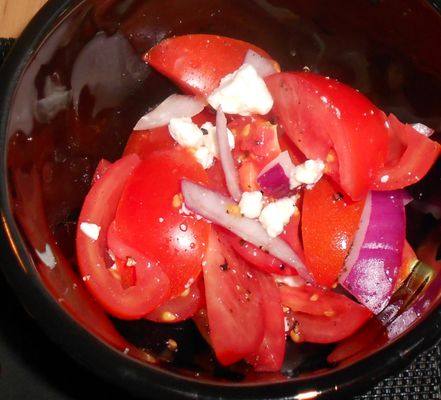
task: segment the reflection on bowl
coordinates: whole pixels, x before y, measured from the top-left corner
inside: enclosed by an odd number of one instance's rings
[[[214,33],[246,40],[266,49],[287,71],[304,68],[334,77],[359,89],[383,109],[409,122],[419,121],[434,128],[439,142],[441,129],[441,62],[431,38],[441,37],[441,15],[425,1],[382,2],[341,0],[338,6],[317,1],[259,0],[248,1],[194,0],[145,1],[137,0],[80,1],[50,2],[21,38],[3,72],[10,77],[7,90],[1,94],[3,162],[2,207],[3,226],[19,264],[9,267],[5,272],[27,307],[56,341],[95,372],[141,396],[148,396],[155,387],[159,396],[255,398],[311,398],[359,391],[402,366],[435,341],[441,321],[438,292],[441,284],[439,255],[441,238],[441,166],[440,161],[428,176],[412,189],[414,200],[408,210],[408,239],[424,262],[418,266],[381,316],[390,328],[381,330],[374,322],[352,339],[357,348],[330,363],[327,357],[335,346],[289,345],[282,373],[258,374],[241,364],[225,369],[214,361],[212,353],[191,322],[165,326],[144,321],[124,322],[110,319],[87,292],[76,270],[74,239],[78,214],[96,165],[102,157],[112,161],[119,157],[133,125],[148,108],[176,90],[169,82],[141,61],[141,55],[163,38],[184,33]],[[166,345],[170,338],[181,344],[179,352],[172,352]]]

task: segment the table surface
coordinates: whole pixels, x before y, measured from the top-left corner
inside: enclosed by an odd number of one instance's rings
[[[26,25],[39,9],[45,4],[47,0],[0,0],[0,37],[9,37],[14,38],[18,37]]]

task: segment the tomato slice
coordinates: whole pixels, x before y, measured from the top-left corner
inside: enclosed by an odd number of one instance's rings
[[[183,149],[177,147],[172,149],[154,152],[145,157],[127,182],[121,197],[115,217],[115,228],[121,240],[130,247],[158,263],[167,275],[170,281],[170,297],[179,296],[188,286],[189,282],[195,281],[201,271],[201,264],[207,242],[210,226],[206,221],[197,219],[182,212],[180,193],[180,181],[183,177],[203,184],[207,184],[207,176],[202,167],[190,153]]]
[[[441,145],[416,131],[411,125],[402,123],[392,114],[387,118],[390,138],[388,163],[377,172],[373,185],[376,190],[391,190],[403,188],[415,183],[424,177],[436,160],[441,151]]]
[[[192,34],[169,38],[162,41],[151,49],[144,58],[147,63],[174,82],[187,93],[206,96],[219,86],[220,81],[223,77],[239,68],[243,63],[247,51],[251,49],[264,57],[272,59],[266,52],[254,45],[240,40],[215,35],[203,34]]]
[[[285,322],[281,299],[278,287],[276,283],[272,277],[266,274],[260,273],[253,273],[259,283],[262,295],[264,332],[264,336],[257,351],[246,357],[246,361],[252,365],[256,371],[274,372],[280,370],[282,366],[284,358],[286,346],[285,333]]]
[[[273,113],[282,128],[300,150],[310,159],[320,159],[327,164],[326,172],[331,173],[333,177],[353,200],[362,200],[372,185],[373,177],[384,163],[387,154],[388,134],[382,112],[365,97],[354,89],[336,81],[313,73],[288,72],[274,74],[265,79],[274,100]],[[338,171],[332,164],[338,161]]]
[[[114,277],[113,270],[108,267],[107,231],[113,219],[127,180],[134,172],[141,162],[136,155],[129,155],[117,161],[108,168],[106,172],[92,187],[85,199],[79,218],[76,241],[77,255],[80,272],[89,290],[101,305],[113,316],[123,319],[138,319],[155,308],[168,296],[169,288],[168,280],[159,266],[152,262],[152,268],[144,268],[149,260],[138,260],[135,266],[136,272],[136,282],[134,286],[124,289],[119,280]],[[98,231],[97,239],[87,232],[87,227],[95,227]]]
[[[240,360],[246,356],[257,351],[263,338],[264,332],[264,327],[262,319],[262,297],[258,281],[254,277],[254,271],[242,260],[235,255],[233,250],[226,244],[219,241],[216,232],[212,229],[206,256],[206,262],[203,266],[203,274],[205,286],[207,312],[210,332],[210,338],[215,354],[221,364],[228,365]]]
[[[157,150],[166,150],[173,149],[176,145],[176,143],[170,134],[167,126],[160,127],[148,130],[134,131],[131,134],[124,150],[123,155],[136,154],[142,159],[146,157],[151,153]]]
[[[227,242],[238,255],[252,266],[268,274],[273,274],[285,276],[295,275],[296,271],[292,268],[287,268],[283,262],[272,256],[259,248],[244,240],[227,230],[221,228],[217,228],[218,234],[222,239],[223,241]]]
[[[352,334],[370,318],[372,314],[368,309],[350,299],[344,295],[320,288],[307,285],[296,287],[284,286],[279,287],[280,291],[282,304],[286,307],[290,308],[294,315],[296,321],[295,334],[299,341],[305,341],[317,343],[330,343],[339,341],[347,337]]]
[[[365,201],[358,201],[354,202],[342,195],[340,189],[325,175],[312,189],[305,191],[303,200],[302,215],[302,235],[305,258],[308,268],[314,276],[317,284],[330,287],[336,282],[357,230]]]
[[[157,308],[152,312],[146,315],[144,318],[152,321],[163,323],[177,323],[193,317],[204,304],[204,296],[202,279],[198,279],[179,295],[171,299]]]

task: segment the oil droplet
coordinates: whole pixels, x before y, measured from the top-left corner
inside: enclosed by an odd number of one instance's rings
[[[181,224],[180,226],[180,230],[184,232],[188,231],[187,230],[187,225],[185,224]]]

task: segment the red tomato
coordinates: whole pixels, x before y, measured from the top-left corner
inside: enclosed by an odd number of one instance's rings
[[[92,185],[98,181],[104,174],[107,170],[111,164],[110,162],[104,159],[101,159],[98,164],[95,170],[92,180]]]
[[[157,308],[152,312],[146,315],[144,319],[162,323],[174,323],[186,320],[187,319],[193,317],[204,304],[204,299],[203,284],[201,279],[199,279],[192,284],[178,296],[171,299]]]
[[[107,233],[113,219],[126,182],[140,164],[139,156],[129,155],[117,161],[109,167],[104,175],[94,184],[86,197],[79,217],[76,241],[77,255],[80,272],[89,290],[98,301],[109,313],[118,318],[125,319],[137,319],[156,308],[169,294],[169,286],[167,277],[162,271],[160,267],[153,263],[151,268],[144,268],[148,261],[134,254],[133,258],[138,262],[132,267],[136,269],[136,284],[124,290],[119,280],[115,278],[113,269],[108,268],[109,260],[107,245]],[[97,240],[86,231],[87,225],[82,224],[93,224],[98,230],[98,236]]]
[[[347,337],[352,334],[358,329],[371,317],[372,313],[365,307],[353,301],[344,295],[316,287],[305,285],[300,287],[281,286],[280,289],[282,304],[292,310],[296,321],[295,334],[299,341],[304,341],[318,343],[330,343],[339,341]]]
[[[174,82],[187,93],[206,96],[219,86],[220,81],[223,77],[239,68],[243,63],[246,53],[250,49],[267,58],[272,59],[266,52],[251,44],[243,41],[215,35],[201,34],[193,34],[191,35],[179,36],[163,40],[149,51],[144,58],[147,63]]]
[[[283,262],[274,257],[257,247],[248,242],[245,241],[229,231],[218,227],[218,233],[222,240],[228,243],[240,257],[259,270],[268,274],[285,275],[294,275],[298,273],[292,268],[287,268]]]
[[[196,280],[201,270],[201,263],[208,237],[210,226],[207,222],[183,214],[181,210],[180,189],[180,181],[183,177],[203,184],[207,184],[207,176],[202,167],[188,151],[176,147],[166,151],[159,151],[149,154],[141,163],[127,182],[121,197],[115,217],[115,228],[121,240],[128,246],[138,251],[159,264],[170,280],[170,288],[171,298],[179,295],[185,290],[189,281]]]
[[[253,272],[255,277],[259,283],[262,295],[263,314],[262,314],[264,326],[264,336],[257,351],[246,357],[246,361],[252,365],[256,371],[274,372],[280,370],[282,366],[284,358],[286,346],[285,333],[285,323],[284,314],[281,302],[280,294],[276,283],[272,277],[266,274]]]
[[[157,128],[148,130],[134,131],[131,134],[122,155],[137,154],[142,160],[155,150],[166,150],[175,148],[176,143],[170,134],[167,126]]]
[[[399,189],[415,183],[424,177],[434,163],[441,151],[441,145],[416,131],[411,125],[401,123],[392,113],[387,120],[389,127],[390,140],[389,147],[389,156],[386,165],[377,172],[373,185],[376,190],[390,190]]]
[[[317,284],[330,287],[336,282],[357,230],[365,201],[353,202],[349,199],[343,197],[338,188],[330,179],[323,177],[313,188],[304,192],[302,215],[302,231],[303,245],[306,263],[314,277]]]
[[[212,230],[206,256],[206,262],[203,266],[203,272],[205,287],[207,312],[209,324],[210,339],[217,358],[224,365],[228,365],[240,360],[246,356],[257,351],[264,335],[264,325],[262,319],[262,297],[258,281],[253,276],[254,271],[241,259],[237,257],[229,246],[220,242],[214,230]]]
[[[328,172],[334,171],[333,177],[353,200],[362,200],[372,185],[373,177],[385,161],[388,142],[388,133],[384,123],[383,114],[364,96],[350,87],[336,81],[311,73],[275,73],[265,80],[274,100],[273,112],[281,127],[301,151],[310,159],[320,159],[329,164],[334,162],[332,150],[334,150],[338,163],[338,175],[333,166],[328,167]]]
[[[244,160],[238,170],[239,176],[240,186],[243,191],[254,191],[259,190],[259,184],[257,183],[258,169],[254,161],[248,159]]]
[[[59,301],[60,306],[65,307],[75,319],[87,326],[98,336],[121,350],[129,348],[132,355],[134,348],[119,334],[103,309],[88,292],[83,282],[74,270],[72,265],[61,250],[48,223],[44,205],[41,177],[35,166],[28,173],[18,169],[12,175],[15,196],[14,201],[14,211],[27,238],[40,260],[36,260],[37,268],[42,280],[54,298],[63,301]],[[51,258],[42,257],[43,254],[51,254]]]
[[[236,144],[234,152],[239,163],[243,160],[251,160],[256,166],[258,171],[280,154],[281,150],[279,145],[277,131],[277,126],[272,124],[260,116],[254,116],[252,117],[235,117],[228,125],[229,129],[235,134]]]

